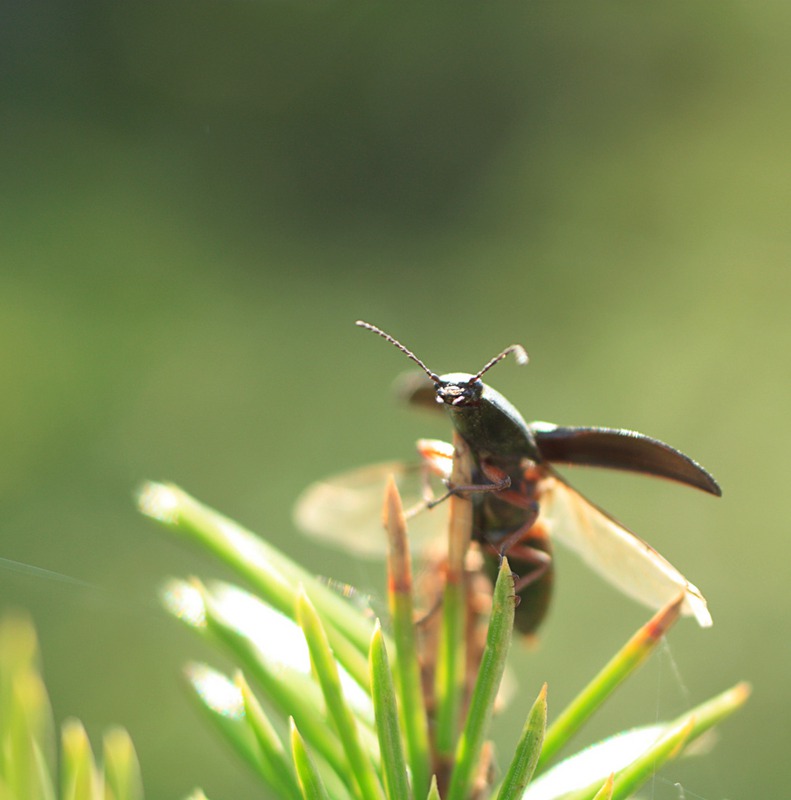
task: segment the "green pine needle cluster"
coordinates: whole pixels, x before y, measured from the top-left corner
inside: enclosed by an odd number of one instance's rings
[[[394,485],[389,486],[384,510],[391,548],[388,579],[391,615],[386,628],[263,540],[171,485],[147,484],[140,494],[140,509],[174,533],[203,546],[237,573],[247,588],[222,582],[170,581],[162,596],[171,614],[222,649],[239,667],[229,678],[204,665],[191,665],[186,671],[200,709],[277,796],[294,800],[418,800],[430,797],[451,800],[587,800],[630,797],[664,764],[678,757],[694,740],[743,705],[750,687],[741,683],[675,719],[627,731],[559,762],[555,757],[620,683],[644,662],[679,616],[681,601],[669,604],[635,633],[567,707],[548,716],[547,685],[535,687],[536,699],[526,713],[524,728],[507,765],[494,768],[489,728],[511,640],[515,604],[512,574],[504,558],[494,589],[485,640],[480,643],[473,675],[458,666],[470,663],[466,627],[458,622],[464,611],[466,584],[453,580],[454,566],[446,568],[449,577],[438,612],[439,645],[431,656],[425,652],[417,630],[404,517]],[[451,511],[451,525],[466,525],[462,507]],[[427,686],[425,661],[432,660],[432,685]]]
[[[679,616],[681,599],[656,613],[601,669],[566,708],[548,715],[548,685],[533,687],[537,697],[526,712],[523,730],[506,765],[494,766],[489,730],[513,632],[515,603],[513,576],[504,558],[494,587],[484,637],[472,637],[466,619],[470,588],[463,564],[470,520],[461,498],[451,499],[450,555],[433,620],[435,645],[429,649],[417,625],[405,518],[394,482],[387,487],[385,517],[390,546],[388,569],[390,617],[385,626],[267,543],[174,486],[151,483],[139,495],[140,510],[172,532],[202,546],[236,573],[241,584],[172,579],[163,589],[162,601],[170,613],[231,658],[238,668],[230,677],[205,664],[188,664],[184,671],[199,710],[279,799],[290,800],[598,800],[630,798],[654,773],[745,702],[750,688],[741,683],[674,719],[626,731],[559,762],[555,757],[620,683],[645,661]],[[143,800],[143,788],[134,748],[125,730],[113,729],[104,736],[99,764],[81,724],[73,719],[62,724],[59,748],[34,630],[27,618],[12,614],[0,622],[0,800]],[[198,789],[187,800],[207,800]]]

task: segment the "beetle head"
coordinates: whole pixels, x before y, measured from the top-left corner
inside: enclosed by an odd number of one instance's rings
[[[439,381],[435,381],[434,387],[436,395],[436,402],[455,407],[461,407],[475,405],[480,401],[483,389],[483,383],[478,376],[462,373],[454,373],[440,376]]]

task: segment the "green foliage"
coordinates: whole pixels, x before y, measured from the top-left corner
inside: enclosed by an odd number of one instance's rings
[[[189,676],[203,709],[240,754],[281,797],[292,797],[296,785],[305,800],[327,797],[337,800],[408,800],[428,796],[464,800],[492,795],[491,744],[486,740],[513,629],[514,600],[512,575],[504,558],[494,591],[486,641],[476,659],[468,660],[476,642],[465,639],[465,625],[440,626],[449,651],[469,654],[465,663],[478,664],[474,673],[448,683],[433,697],[432,683],[414,671],[416,639],[404,627],[404,609],[413,609],[411,576],[403,548],[405,525],[397,494],[390,486],[385,507],[391,545],[390,604],[401,624],[393,643],[359,608],[345,604],[285,556],[175,487],[148,483],[140,494],[140,509],[172,531],[193,540],[234,568],[259,596],[232,585],[171,582],[165,594],[166,605],[175,616],[224,650],[261,691],[260,700],[240,675],[234,683],[207,667],[193,667]],[[642,664],[678,616],[677,601],[661,611],[638,631],[547,728],[546,685],[527,714],[525,726],[497,795],[500,800],[627,798],[664,764],[680,755],[689,743],[741,706],[750,692],[742,683],[676,719],[621,733],[549,768],[549,762],[625,678]],[[423,749],[410,730],[415,718],[409,704],[420,686],[436,719],[444,702],[464,711],[455,730],[452,759],[435,748]],[[290,720],[293,764],[285,759],[286,722]],[[425,783],[417,766],[430,762],[431,784]],[[423,672],[437,654],[418,653]],[[464,608],[466,588],[452,602]],[[364,677],[359,672],[360,658],[368,662]],[[263,713],[264,706],[276,712],[272,721]],[[433,728],[431,720],[422,741],[427,742]]]
[[[393,642],[357,608],[345,604],[282,554],[174,487],[150,483],[140,495],[141,509],[173,530],[189,536],[220,557],[256,588],[261,597],[229,584],[170,581],[162,597],[171,613],[226,651],[241,667],[232,680],[204,664],[190,664],[185,671],[201,711],[281,800],[414,800],[423,796],[463,800],[491,795],[491,748],[486,739],[513,632],[514,604],[513,577],[504,558],[494,590],[486,640],[480,651],[475,674],[460,682],[437,680],[443,690],[424,699],[419,687],[429,685],[415,668],[417,639],[403,612],[413,608],[409,559],[405,557],[405,520],[394,484],[388,488],[386,519],[391,543],[390,604],[402,626]],[[498,800],[602,800],[630,798],[663,764],[679,756],[689,743],[739,708],[749,696],[749,688],[742,683],[673,720],[622,733],[545,770],[546,765],[625,678],[643,663],[678,616],[679,601],[660,611],[625,644],[547,729],[547,686],[541,687],[497,794]],[[9,616],[0,622],[0,799],[11,800],[143,800],[142,784],[135,750],[125,730],[113,729],[104,736],[101,766],[97,763],[81,722],[67,719],[62,728],[59,768],[52,713],[40,671],[38,645],[32,625],[23,617]],[[455,731],[452,759],[428,745],[430,729],[415,737],[415,714],[404,706],[418,696],[422,716],[428,706],[441,717],[443,702],[467,710]],[[476,646],[465,638],[465,625],[440,626],[447,650],[463,653]],[[464,583],[459,581],[452,603],[464,609]],[[429,765],[431,781],[422,781],[422,765]],[[260,698],[247,681],[245,672],[259,688]],[[206,800],[199,789],[190,800]],[[432,657],[423,651],[420,666]],[[389,649],[397,662],[391,670]]]
[[[394,485],[388,489],[386,518],[392,547],[390,566],[391,605],[403,626],[394,643],[355,606],[339,605],[338,598],[280,553],[174,487],[150,483],[141,494],[141,509],[173,530],[188,535],[219,556],[257,589],[261,598],[229,584],[171,581],[162,596],[171,613],[226,651],[241,667],[232,680],[204,664],[190,664],[185,672],[203,714],[281,800],[414,800],[423,796],[463,800],[491,795],[491,748],[486,739],[513,632],[514,604],[513,577],[504,558],[494,590],[486,640],[480,651],[475,674],[462,683],[437,681],[444,689],[424,702],[419,687],[428,685],[416,669],[414,625],[405,625],[404,609],[413,609],[408,558],[404,558],[405,520]],[[660,611],[625,644],[547,729],[547,686],[541,687],[497,794],[498,800],[626,800],[664,764],[680,755],[689,743],[739,708],[747,699],[750,689],[742,683],[673,720],[621,733],[546,770],[546,765],[625,678],[644,662],[678,616],[679,601]],[[125,730],[113,729],[104,736],[101,766],[97,763],[81,722],[67,719],[62,728],[59,768],[52,713],[40,671],[38,646],[32,625],[23,617],[9,616],[0,622],[0,800],[143,800],[142,784],[135,750]],[[415,717],[404,704],[419,696],[421,710],[446,703],[467,711],[455,732],[453,759],[428,746],[430,731],[414,736]],[[465,640],[465,625],[440,626],[450,651],[464,653],[475,644]],[[430,782],[411,766],[429,764]],[[464,609],[463,590],[451,601]],[[249,675],[261,693],[260,699],[243,674]],[[371,631],[363,653],[361,631]],[[199,789],[190,800],[206,800]],[[422,652],[421,667],[432,656]],[[389,649],[397,663],[391,670]]]
[[[139,767],[133,745],[127,733],[119,728],[108,730],[103,739],[102,766],[97,766],[86,732],[79,720],[67,720],[62,726],[60,764],[60,792],[56,791],[56,756],[55,729],[48,697],[40,672],[40,657],[35,632],[28,618],[10,614],[0,622],[0,799],[5,800],[103,800],[142,800],[143,795]]]

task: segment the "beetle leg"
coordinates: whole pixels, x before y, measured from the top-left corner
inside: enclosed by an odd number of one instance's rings
[[[552,565],[552,554],[539,548],[524,544],[511,545],[506,551],[499,547],[489,545],[498,552],[500,560],[510,555],[515,559],[531,568],[526,574],[511,572],[514,582],[514,590],[517,597],[517,605],[520,600],[519,593],[532,584],[544,577]]]
[[[435,498],[430,482],[431,470],[424,466],[424,471],[422,477],[422,489],[423,499],[406,511],[406,517],[410,518],[424,509],[432,509],[454,495],[462,495],[475,492],[502,492],[511,486],[511,478],[506,475],[502,478],[492,483],[463,485],[454,485],[446,479],[442,481],[447,491],[439,497]]]
[[[526,574],[520,575],[513,573],[515,580],[515,590],[517,594],[531,584],[542,578],[550,568],[552,560],[551,554],[545,550],[527,543],[531,540],[535,542],[546,538],[546,534],[540,526],[536,526],[539,514],[539,506],[537,502],[528,498],[522,497],[520,505],[528,511],[524,523],[513,532],[497,542],[490,542],[489,546],[499,554],[500,561],[510,555],[514,560],[533,568]]]
[[[462,495],[467,493],[480,492],[501,492],[508,489],[511,485],[511,478],[506,474],[502,479],[492,483],[453,486],[450,482],[446,482],[447,492],[437,499],[426,503],[426,507],[430,509],[443,502],[453,495]]]
[[[443,598],[440,594],[435,600],[430,608],[415,619],[415,626],[419,628],[424,626],[429,623],[434,616],[443,606]]]
[[[405,517],[408,520],[427,509],[431,509],[437,502],[431,483],[432,470],[428,462],[425,460],[421,462],[420,473],[421,493],[422,499],[404,511]]]
[[[535,501],[530,501],[524,506],[527,512],[524,523],[514,531],[493,544],[497,549],[501,559],[510,552],[520,552],[523,547],[527,550],[531,551],[536,549],[522,543],[528,533],[534,527],[539,515],[539,504]]]
[[[525,548],[519,556],[525,560],[531,560],[536,567],[527,574],[517,575],[514,572],[515,578],[514,590],[517,595],[527,587],[539,580],[545,575],[550,568],[552,559],[551,555],[543,551],[536,548]]]

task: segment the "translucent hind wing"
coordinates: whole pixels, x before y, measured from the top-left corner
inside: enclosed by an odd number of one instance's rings
[[[623,593],[653,609],[659,609],[684,593],[682,613],[695,618],[702,628],[712,626],[712,620],[706,601],[699,590],[654,549],[614,519],[591,503],[569,486],[557,475],[549,473],[540,486],[541,517],[549,528],[551,535],[577,553],[590,567]]]
[[[429,546],[447,526],[447,504],[443,503],[430,510],[424,508],[425,471],[419,463],[413,464],[394,461],[379,463],[341,473],[309,485],[296,501],[293,516],[296,526],[309,536],[358,556],[370,558],[383,558],[387,551],[387,540],[382,521],[382,508],[386,481],[391,474],[395,478],[408,518],[409,539],[412,549],[419,552]]]

